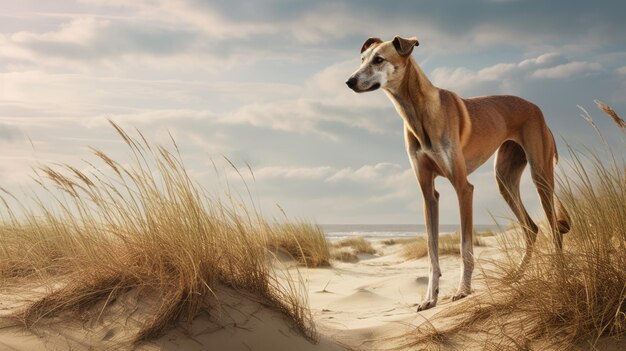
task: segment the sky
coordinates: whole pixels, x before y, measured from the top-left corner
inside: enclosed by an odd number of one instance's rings
[[[218,186],[212,161],[226,156],[241,168],[251,165],[255,180],[243,172],[265,212],[273,214],[278,203],[290,217],[301,217],[321,223],[423,223],[421,196],[404,150],[402,121],[382,91],[356,95],[343,84],[360,63],[359,50],[364,40],[373,35],[389,40],[397,35],[418,37],[420,44],[412,54],[434,84],[466,97],[495,94],[515,94],[532,101],[541,107],[560,147],[562,164],[567,161],[566,144],[594,146],[599,138],[580,115],[579,105],[588,110],[609,139],[618,136],[608,120],[594,106],[593,99],[601,99],[624,116],[626,107],[626,1],[453,0],[449,1],[318,1],[88,0],[30,1],[0,0],[0,186],[16,194],[32,184],[33,165],[66,162],[80,167],[82,159],[90,159],[88,145],[103,149],[120,161],[129,160],[128,152],[106,120],[111,119],[126,128],[137,128],[150,140],[168,145],[170,133],[175,138],[191,177],[207,188]],[[499,195],[493,175],[493,159],[469,176],[474,186],[474,223],[489,224],[496,218],[512,217]],[[456,196],[446,179],[438,178],[441,223],[459,223]],[[522,197],[533,217],[542,216],[528,173],[522,181]],[[235,175],[224,163],[222,174]]]

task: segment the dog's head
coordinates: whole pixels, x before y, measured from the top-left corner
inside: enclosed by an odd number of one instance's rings
[[[392,41],[383,42],[380,38],[372,37],[366,40],[361,49],[361,66],[346,82],[349,88],[358,93],[372,91],[382,87],[384,88],[391,82],[396,81],[402,77],[406,65],[414,47],[419,45],[418,40],[414,37],[408,39],[396,36]]]

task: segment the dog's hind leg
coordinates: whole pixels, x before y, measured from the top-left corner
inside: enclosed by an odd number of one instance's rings
[[[562,233],[558,230],[554,199],[554,182],[553,165],[549,161],[548,164],[543,167],[531,164],[531,175],[537,189],[541,203],[549,223],[553,238],[553,243],[557,252],[562,252]]]
[[[527,164],[527,158],[524,150],[520,145],[513,141],[506,141],[500,147],[497,152],[495,162],[495,174],[499,190],[504,199],[507,203],[522,226],[525,238],[526,250],[520,266],[520,274],[524,270],[531,258],[538,231],[538,227],[533,221],[526,210],[521,200],[520,191],[520,180],[523,172]]]
[[[453,301],[466,297],[471,293],[471,280],[474,268],[473,239],[473,194],[474,186],[467,180],[467,174],[466,163],[459,149],[456,154],[453,154],[450,161],[451,165],[448,175],[448,178],[455,190],[459,206],[460,222],[461,271],[459,285],[457,291],[452,298]]]
[[[531,176],[537,190],[543,209],[545,213],[552,233],[553,241],[557,253],[562,252],[562,234],[559,230],[557,223],[557,214],[555,210],[554,193],[555,188],[554,175],[554,162],[556,154],[556,146],[550,131],[544,123],[542,124],[529,124],[522,133],[522,144],[526,153],[531,169]]]

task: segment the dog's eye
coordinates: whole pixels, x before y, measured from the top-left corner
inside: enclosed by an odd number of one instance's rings
[[[383,57],[377,56],[373,59],[373,63],[376,64],[380,64],[385,60],[382,58]]]

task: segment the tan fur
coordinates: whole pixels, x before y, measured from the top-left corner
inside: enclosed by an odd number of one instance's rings
[[[438,195],[434,185],[434,179],[439,176],[449,179],[456,191],[460,207],[461,227],[461,276],[458,290],[452,300],[467,296],[471,291],[471,277],[474,265],[472,241],[472,209],[473,187],[466,177],[481,165],[497,151],[495,170],[499,190],[525,229],[527,248],[521,267],[522,271],[530,258],[537,233],[537,228],[520,201],[519,184],[521,175],[526,163],[530,164],[532,177],[552,230],[554,245],[560,252],[562,245],[562,233],[569,231],[569,223],[566,211],[554,196],[554,165],[556,161],[556,146],[551,132],[546,125],[542,112],[537,106],[521,98],[513,96],[488,96],[464,99],[450,91],[434,87],[410,55],[412,47],[417,45],[417,40],[397,37],[392,41],[385,42],[373,37],[362,48],[362,66],[347,83],[357,92],[376,90],[376,83],[383,88],[404,121],[406,149],[424,198],[424,213],[427,231],[430,263],[429,285],[425,301],[418,307],[418,311],[436,306],[438,296],[438,284],[440,273],[438,258]]]

